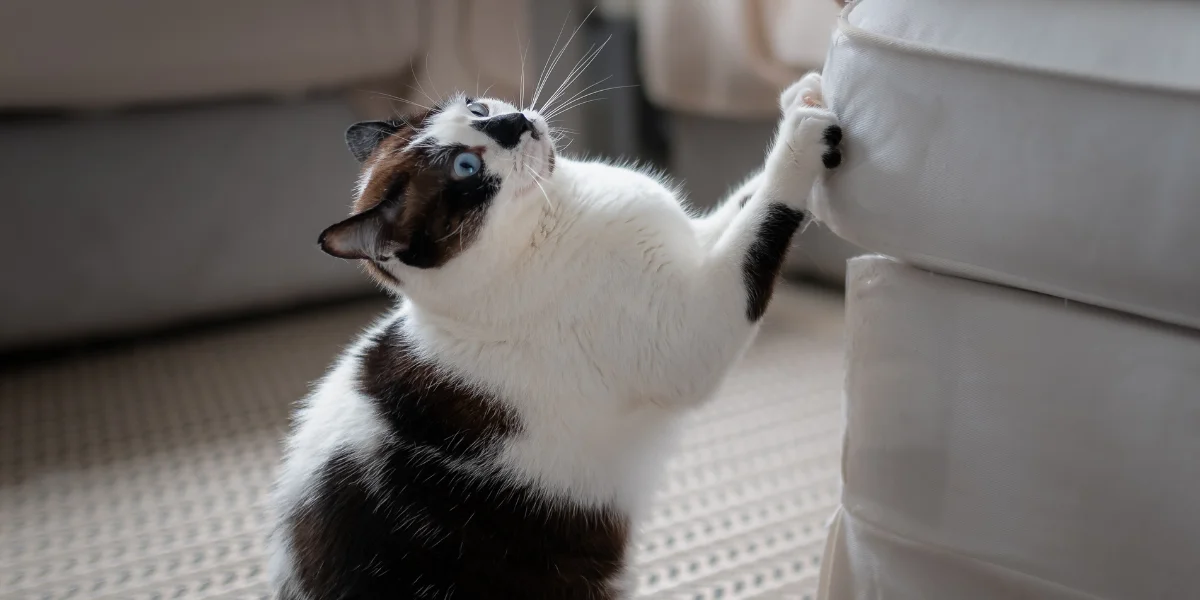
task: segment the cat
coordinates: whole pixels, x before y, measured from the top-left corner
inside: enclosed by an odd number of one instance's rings
[[[806,197],[818,177],[841,162],[841,131],[834,113],[820,106],[820,76],[814,72],[781,94],[782,124],[762,169],[705,217],[688,214],[676,189],[642,170],[559,157],[546,120],[537,112],[496,100],[456,96],[409,120],[359,123],[347,130],[347,145],[363,167],[351,216],[323,231],[318,244],[332,256],[358,261],[398,299],[397,308],[366,331],[341,357],[298,410],[271,502],[277,521],[270,540],[270,580],[280,600],[540,598],[602,600],[628,597],[633,592],[628,562],[631,539],[686,412],[709,399],[757,332],[793,235],[806,217]]]

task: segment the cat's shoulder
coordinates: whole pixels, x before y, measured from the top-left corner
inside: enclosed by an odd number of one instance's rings
[[[562,161],[571,185],[576,191],[586,195],[621,197],[653,196],[676,199],[682,195],[682,187],[664,171],[650,164],[626,159],[586,158]]]
[[[563,181],[568,187],[567,193],[583,212],[593,215],[590,223],[612,233],[626,225],[640,231],[647,225],[656,230],[664,226],[685,226],[689,216],[681,186],[663,172],[650,165],[626,160],[588,159],[569,161],[565,167]]]

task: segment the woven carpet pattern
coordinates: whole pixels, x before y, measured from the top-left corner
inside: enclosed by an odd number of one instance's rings
[[[65,599],[177,600],[265,598],[263,498],[271,482],[291,406],[357,332],[386,307],[379,301],[364,301],[0,369],[0,600]],[[838,495],[842,362],[842,301],[838,294],[786,287],[779,291],[759,338],[715,402],[695,414],[658,493],[653,517],[642,525],[635,557],[640,598],[702,600],[720,598],[810,599],[814,594],[825,528]]]

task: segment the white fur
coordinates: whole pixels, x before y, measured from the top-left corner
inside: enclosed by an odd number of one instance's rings
[[[338,450],[349,450],[352,456],[368,459],[387,438],[388,430],[373,404],[357,390],[356,382],[359,371],[359,357],[368,340],[385,327],[395,317],[389,316],[368,329],[352,347],[347,350],[295,413],[293,430],[286,443],[284,460],[270,501],[277,510],[304,505],[307,492],[326,462]],[[272,532],[269,543],[268,577],[274,583],[288,580],[291,567],[289,540],[280,532]]]
[[[821,135],[836,120],[828,111],[796,104],[804,94],[789,89],[780,131],[762,172],[733,194],[734,200],[707,216],[694,219],[682,205],[678,192],[650,173],[600,163],[558,159],[551,173],[549,158],[555,151],[538,113],[525,111],[542,133],[541,140],[524,139],[515,150],[504,150],[470,127],[466,107],[453,105],[434,117],[418,144],[460,143],[487,147],[484,157],[488,170],[506,175],[476,239],[465,251],[438,269],[418,270],[390,260],[385,266],[403,283],[404,330],[418,349],[448,371],[497,393],[520,418],[525,434],[507,441],[494,463],[514,478],[541,486],[548,501],[565,498],[584,504],[609,503],[634,516],[642,513],[655,487],[655,479],[673,445],[680,414],[710,398],[758,329],[747,317],[743,262],[768,203],[781,201],[803,210],[809,188],[823,171]],[[318,387],[298,415],[275,501],[280,507],[302,502],[308,479],[335,447],[352,448],[366,457],[387,431],[354,385],[357,349],[351,349]],[[516,110],[510,105],[488,99],[492,112]],[[742,194],[753,194],[743,209],[735,202]]]

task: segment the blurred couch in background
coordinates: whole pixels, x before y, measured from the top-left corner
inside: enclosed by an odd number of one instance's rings
[[[556,86],[587,46],[613,39],[572,90],[604,79],[603,100],[564,114],[562,125],[575,132],[571,151],[656,161],[685,183],[694,204],[707,207],[760,163],[777,119],[776,96],[784,85],[822,61],[838,8],[830,0],[576,0],[271,0],[193,4],[130,0],[12,0],[0,4],[0,144],[0,268],[7,281],[0,305],[0,349],[120,336],[188,322],[368,293],[371,285],[354,268],[314,250],[318,231],[346,214],[357,167],[340,140],[346,126],[357,119],[386,117],[456,89],[512,98],[531,94],[539,71],[588,11],[595,9],[550,80]],[[816,225],[802,235],[792,270],[840,283],[850,247]]]
[[[368,281],[355,270],[314,250],[317,233],[347,212],[356,165],[342,143],[343,130],[356,119],[387,115],[396,104],[375,91],[429,101],[414,91],[489,88],[494,95],[516,97],[521,73],[519,37],[529,39],[527,1],[433,2],[410,0],[264,0],[253,2],[184,3],[147,0],[13,0],[0,4],[0,32],[6,49],[0,56],[0,193],[4,198],[0,228],[0,269],[7,279],[0,309],[0,346],[26,345],[125,333],[202,318],[272,308],[369,291]]]

